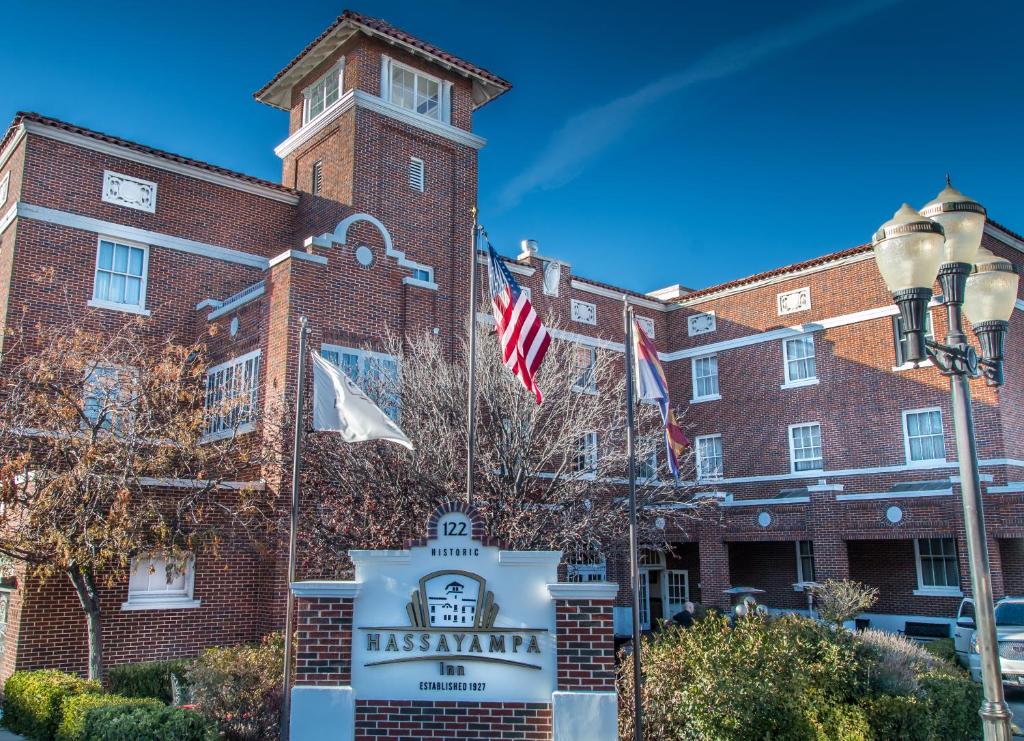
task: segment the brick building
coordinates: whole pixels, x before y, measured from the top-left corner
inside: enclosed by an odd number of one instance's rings
[[[260,400],[294,382],[299,316],[312,320],[312,345],[357,377],[381,362],[382,331],[431,331],[451,343],[462,329],[469,286],[464,267],[476,190],[477,152],[486,142],[472,128],[472,112],[511,88],[502,78],[375,19],[346,11],[254,97],[288,114],[288,136],[274,150],[283,159],[280,185],[34,114],[19,114],[0,143],[0,323],[7,327],[29,315],[42,326],[80,308],[99,329],[142,314],[153,336],[199,337],[213,324],[220,326],[211,386],[229,370]],[[714,515],[694,526],[667,554],[646,554],[644,622],[672,613],[685,598],[725,606],[729,586],[757,586],[769,606],[798,609],[807,604],[801,583],[832,577],[852,577],[880,587],[882,596],[871,624],[901,630],[910,622],[950,623],[961,593],[969,589],[946,383],[934,369],[904,365],[894,329],[896,311],[865,245],[704,290],[670,287],[645,295],[589,280],[530,243],[509,263],[540,309],[565,318],[562,340],[621,353],[621,296],[628,294],[661,351],[675,401],[690,402],[684,421],[697,449],[701,487],[719,503]],[[253,639],[282,623],[284,564],[239,554],[226,568],[198,554],[190,570],[168,584],[159,564],[139,564],[128,579],[104,593],[106,660],[113,664],[194,652],[208,645]],[[1007,386],[997,390],[973,383],[995,594],[1024,592],[1024,359],[1011,340]],[[8,596],[2,674],[39,665],[82,671],[87,663],[84,620],[71,587],[57,579],[38,589],[24,577]],[[1020,265],[1024,260],[1024,239],[990,221],[984,246]],[[622,559],[577,566],[579,578],[624,578]],[[628,633],[628,590],[620,590],[615,629]],[[60,270],[60,292],[35,279],[50,267]],[[1024,337],[1023,300],[1010,326],[1013,338]],[[944,318],[933,310],[934,331],[944,332]],[[286,492],[285,481],[266,480],[265,487]]]

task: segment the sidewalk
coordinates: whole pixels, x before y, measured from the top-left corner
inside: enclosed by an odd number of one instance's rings
[[[4,728],[0,727],[0,741],[24,741],[23,737],[14,734]]]

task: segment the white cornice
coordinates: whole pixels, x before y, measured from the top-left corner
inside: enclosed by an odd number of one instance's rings
[[[14,220],[18,214],[18,202],[15,202],[0,218],[0,233],[1,235]]]
[[[265,294],[265,287],[261,287],[229,303],[226,303],[218,307],[207,315],[207,320],[211,321],[225,315]],[[201,308],[197,305],[197,309]]]
[[[0,154],[0,170],[4,167],[18,145],[24,138],[26,131],[25,125],[23,122],[17,129],[11,140]]]
[[[291,582],[291,590],[293,595],[300,598],[323,597],[332,597],[342,599],[353,599],[357,597],[362,583],[350,581],[301,581],[299,582]]]
[[[990,223],[986,223],[984,230],[986,234],[1019,251],[1024,253],[1024,242],[1010,235],[995,227]]]
[[[92,232],[112,237],[125,239],[233,263],[264,269],[268,268],[268,260],[263,257],[227,248],[106,221],[59,210],[19,202],[15,204],[17,208],[17,216],[43,222]]]
[[[485,139],[460,128],[425,117],[388,102],[377,96],[355,89],[350,89],[329,109],[316,119],[298,130],[275,148],[274,152],[279,158],[284,158],[312,139],[354,106],[379,113],[393,119],[457,143],[476,149],[481,149],[486,143]]]
[[[593,600],[610,601],[614,599],[618,591],[618,584],[607,582],[560,582],[547,585],[551,597],[556,600]]]
[[[922,498],[942,496],[952,496],[953,492],[952,488],[926,491],[891,492],[848,494],[836,495],[836,501],[866,501],[896,499],[917,498]]]
[[[630,304],[647,308],[658,311],[667,311],[671,308],[660,303],[603,287],[594,285],[577,279],[572,279],[570,284],[572,288],[593,294],[611,298],[621,302],[625,296]]]
[[[503,258],[506,266],[510,272],[522,275],[529,277],[535,274],[537,269],[531,266],[525,266],[510,260]],[[481,265],[488,266],[488,258],[482,255],[478,255],[477,262]]]
[[[312,262],[317,264],[326,265],[328,261],[326,257],[297,250],[287,250],[272,258],[268,262],[268,267],[272,267],[289,259],[296,259],[304,261]]]
[[[790,504],[806,504],[810,502],[810,496],[795,496],[791,497],[764,498],[752,499],[730,499],[718,502],[720,507],[766,506],[770,506]]]
[[[674,307],[687,307],[696,305],[718,298],[793,279],[810,274],[874,258],[871,250],[822,264],[796,270],[787,271],[777,275],[752,282],[729,288],[724,288],[689,299],[684,298],[674,302]]]
[[[159,169],[291,205],[298,205],[299,195],[281,191],[244,179],[205,169],[197,166],[174,161],[152,154],[62,129],[52,127],[38,122],[29,121],[24,124],[29,134],[40,136]]]
[[[499,551],[498,558],[499,564],[505,566],[523,566],[527,567],[536,566],[557,566],[561,560],[562,551]]]

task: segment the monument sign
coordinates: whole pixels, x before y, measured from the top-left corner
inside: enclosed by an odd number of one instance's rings
[[[486,539],[478,513],[463,503],[449,503],[432,514],[425,537],[401,551],[350,550],[356,578],[349,582],[298,582],[291,585],[298,602],[296,683],[292,690],[292,735],[293,740],[381,738],[478,738],[489,728],[496,738],[549,738],[561,741],[613,741],[616,737],[612,603],[618,587],[607,583],[558,583],[559,551],[508,551]]]

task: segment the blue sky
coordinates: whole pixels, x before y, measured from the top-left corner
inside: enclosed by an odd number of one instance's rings
[[[976,2],[870,0],[851,2],[566,2],[464,3],[445,0],[354,0],[348,7],[379,17],[510,79],[515,89],[476,113],[475,130],[490,141],[480,155],[480,216],[499,250],[514,255],[522,237],[539,239],[542,252],[568,260],[577,274],[645,291],[676,282],[698,288],[861,243],[906,200],[919,207],[940,191],[947,170],[960,189],[985,203],[994,219],[1024,232],[1024,96],[1023,3],[1008,0]],[[0,33],[0,68],[5,70],[0,116],[6,123],[19,108],[38,112],[277,181],[281,168],[271,149],[286,136],[286,114],[255,103],[250,96],[347,6],[323,2],[179,2],[159,4],[8,0]]]

